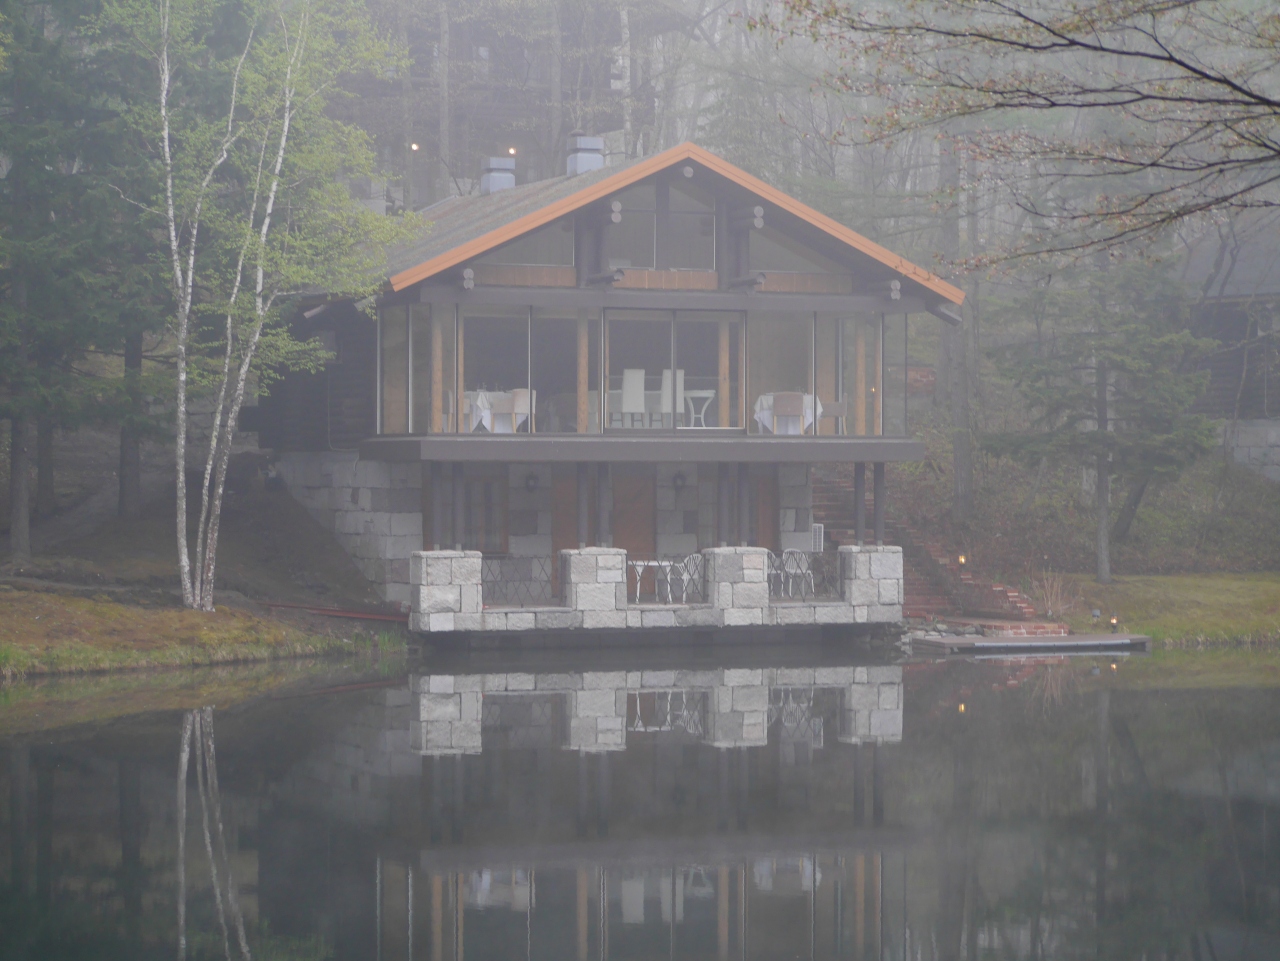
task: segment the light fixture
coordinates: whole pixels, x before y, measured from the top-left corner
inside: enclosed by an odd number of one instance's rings
[[[539,483],[538,475],[534,471],[529,471],[524,478],[524,486],[527,492],[532,493],[538,489]]]
[[[420,145],[416,142],[410,144],[411,151],[417,151],[420,149]]]
[[[958,712],[962,714],[965,713],[966,708],[965,704],[962,702],[958,704]]]
[[[512,156],[516,155],[517,151],[516,147],[509,147],[507,153]]]
[[[686,164],[682,169],[682,175],[687,179],[693,178],[694,172],[692,167]]]
[[[1118,629],[1118,616],[1112,615],[1110,619],[1111,629],[1111,633],[1117,633]]]
[[[965,554],[960,554],[958,557],[958,564],[963,567],[966,563],[967,559]]]
[[[1113,662],[1112,662],[1110,666],[1111,666],[1111,670],[1114,672],[1118,671],[1118,667],[1117,663]]]

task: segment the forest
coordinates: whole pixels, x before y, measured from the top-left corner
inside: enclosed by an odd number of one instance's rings
[[[60,510],[54,439],[86,428],[119,434],[119,515],[140,514],[143,449],[158,445],[176,455],[179,517],[198,512],[198,524],[178,523],[184,602],[211,607],[221,496],[240,404],[284,370],[316,370],[329,360],[324,344],[291,335],[298,297],[321,282],[360,297],[377,292],[381,248],[430,223],[432,203],[477,191],[483,158],[514,155],[520,183],[563,175],[565,139],[575,131],[604,137],[608,163],[624,163],[691,140],[960,286],[967,293],[962,324],[912,317],[913,365],[928,386],[911,399],[912,431],[929,445],[926,462],[899,467],[895,520],[945,539],[993,572],[1032,586],[1053,570],[1095,575],[1270,570],[1280,562],[1280,449],[1251,455],[1240,438],[1276,417],[1280,144],[1280,13],[1266,3],[1073,0],[848,3],[840,0],[252,0],[2,0],[0,14],[0,405],[11,564],[30,561],[32,525]]]

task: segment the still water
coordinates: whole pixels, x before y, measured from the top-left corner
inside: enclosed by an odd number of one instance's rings
[[[1280,696],[1268,690],[1127,690],[1123,665],[1004,663],[887,663],[839,649],[760,649],[633,657],[567,653],[514,660],[476,655],[409,664],[393,676],[288,688],[225,707],[156,711],[7,738],[3,750],[0,959],[359,959],[363,961],[530,959],[856,959],[1099,958],[1103,959],[1280,959],[1280,867],[1275,836],[1280,795]]]

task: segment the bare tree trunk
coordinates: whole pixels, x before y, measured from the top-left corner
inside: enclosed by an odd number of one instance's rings
[[[968,328],[964,323],[944,330],[943,343],[949,376],[949,401],[953,455],[953,496],[951,511],[953,522],[965,523],[972,513],[973,467],[969,396]],[[959,205],[960,163],[954,145],[942,144],[940,158],[940,186],[944,202],[951,204],[943,219],[941,231],[941,244],[943,255],[954,262],[960,256],[960,209]]]
[[[124,518],[135,518],[141,514],[141,430],[138,422],[142,415],[141,373],[143,350],[143,336],[140,331],[127,336],[124,346],[125,389],[128,408],[120,429],[118,515]]]
[[[1152,475],[1149,472],[1136,480],[1130,489],[1113,528],[1111,535],[1112,540],[1117,543],[1122,543],[1127,540],[1132,524],[1144,495],[1152,479]]]
[[[11,420],[12,437],[10,452],[10,560],[15,565],[29,563],[31,559],[30,528],[30,474],[31,462],[30,439],[30,418],[24,414],[14,414]]]
[[[44,414],[37,418],[36,457],[36,483],[35,516],[44,517],[52,514],[56,508],[56,493],[53,442],[55,430],[52,416]]]
[[[1096,578],[1099,583],[1111,583],[1109,546],[1110,516],[1110,454],[1103,449],[1097,456],[1096,501],[1097,527],[1096,541],[1097,563]],[[1104,434],[1109,428],[1108,398],[1109,376],[1105,364],[1099,362],[1096,375],[1097,405],[1097,430]]]

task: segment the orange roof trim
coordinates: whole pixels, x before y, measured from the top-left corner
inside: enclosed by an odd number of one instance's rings
[[[399,291],[485,253],[494,248],[685,160],[692,160],[910,279],[955,305],[960,305],[965,297],[964,292],[928,271],[889,251],[829,217],[778,190],[695,144],[684,143],[632,165],[592,185],[389,278],[391,289]]]

